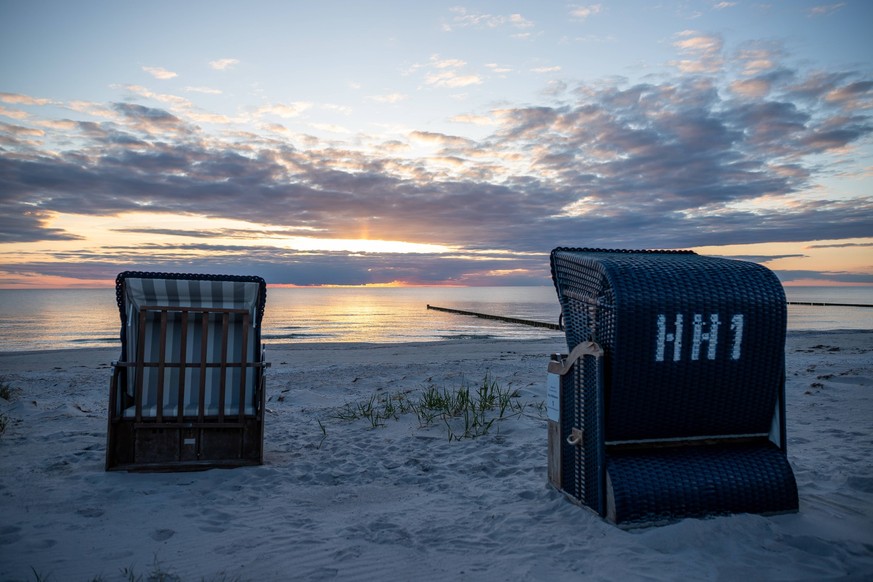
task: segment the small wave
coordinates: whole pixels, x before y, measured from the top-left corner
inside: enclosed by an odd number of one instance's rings
[[[279,340],[298,339],[321,338],[333,337],[329,334],[311,333],[292,333],[284,334],[278,333],[280,334],[268,334],[262,335],[262,340]]]
[[[437,336],[441,339],[446,340],[484,340],[497,339],[498,336],[491,334],[481,334],[463,333],[458,334],[445,334]]]
[[[111,337],[107,338],[82,338],[72,339],[68,341],[75,344],[92,343],[120,343],[120,339],[117,337]]]

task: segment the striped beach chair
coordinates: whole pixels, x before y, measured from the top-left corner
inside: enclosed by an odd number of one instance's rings
[[[265,307],[266,285],[261,277],[124,272],[116,278],[117,301],[121,319],[121,358],[113,364],[109,401],[106,470],[182,470],[262,464],[263,457],[263,431],[266,363],[261,338],[261,323]]]
[[[689,251],[629,251],[559,248],[551,252],[552,273],[561,307],[569,354],[553,356],[549,366],[549,480],[555,487],[619,526],[633,527],[695,517],[734,513],[777,513],[798,510],[796,483],[786,455],[784,391],[784,350],[786,327],[786,300],[780,283],[769,269],[749,262],[701,256]]]

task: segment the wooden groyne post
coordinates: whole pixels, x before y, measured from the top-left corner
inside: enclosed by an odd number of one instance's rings
[[[428,304],[427,308],[436,311],[442,311],[446,313],[453,313],[457,315],[468,315],[472,317],[479,317],[483,319],[492,319],[496,321],[504,321],[507,323],[515,323],[521,325],[528,325],[532,327],[540,327],[557,331],[564,331],[564,327],[555,323],[547,323],[543,321],[533,321],[529,319],[521,319],[517,317],[505,317],[501,315],[492,315],[488,313],[479,313],[475,311],[465,311],[462,309],[453,309],[446,307],[440,307]],[[809,305],[821,307],[873,307],[873,305],[857,303],[819,303],[808,301],[787,301],[787,305]]]
[[[427,309],[437,311],[500,321],[510,323],[543,328],[559,331],[563,331],[563,327],[558,324],[516,318],[476,312],[436,306],[427,304]],[[824,303],[788,301],[788,305],[826,306],[855,307],[864,307],[873,308],[873,305],[867,304]]]
[[[550,323],[496,315],[487,314],[469,311],[433,306],[428,304],[426,309],[462,315],[471,316],[517,324],[544,328],[563,332],[563,328],[557,324]]]

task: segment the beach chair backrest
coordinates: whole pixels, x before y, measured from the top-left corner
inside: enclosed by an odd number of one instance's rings
[[[124,409],[123,416],[150,417],[172,416],[176,417],[241,415],[254,413],[256,384],[261,371],[252,365],[260,360],[260,328],[265,302],[265,281],[259,277],[207,276],[133,272],[119,274],[117,281],[118,304],[122,321],[122,359],[130,363],[127,372],[127,393],[134,404]]]
[[[557,248],[551,254],[552,274],[561,304],[568,350],[585,341],[596,341],[604,350],[605,398],[605,441],[624,442],[770,434],[784,385],[784,350],[787,307],[782,286],[771,271],[755,263],[702,256],[688,251],[621,251]]]

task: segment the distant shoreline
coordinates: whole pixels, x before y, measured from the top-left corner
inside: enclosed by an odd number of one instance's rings
[[[264,341],[269,359],[270,351],[287,350],[316,350],[320,349],[335,350],[356,350],[366,348],[377,350],[404,347],[419,347],[450,346],[466,344],[483,345],[504,344],[516,344],[521,345],[542,343],[547,344],[555,343],[555,337],[550,336],[539,339],[469,338],[453,338],[433,341],[367,342],[352,341],[347,342],[297,341],[274,342]],[[109,353],[111,361],[118,358],[120,345],[109,347],[85,347],[30,350],[12,350],[0,351],[0,359],[11,357],[22,357],[46,354],[56,355],[80,352],[92,353],[102,351]],[[833,330],[787,330],[787,339],[794,337],[800,338],[819,335],[825,336],[838,335],[854,335],[873,334],[873,329],[835,329]],[[557,342],[564,345],[561,337]]]
[[[332,342],[404,343],[411,341],[454,341],[467,338],[490,339],[538,339],[563,333],[553,329],[559,323],[560,309],[554,290],[548,287],[503,287],[499,288],[408,288],[364,290],[308,289],[275,289],[268,293],[262,340],[269,345]],[[113,297],[100,291],[84,290],[74,293],[43,291],[3,296],[0,306],[0,352],[9,352],[111,347],[119,345],[119,313]],[[873,329],[873,308],[836,306],[873,304],[873,293],[852,286],[849,293],[840,288],[805,288],[802,292],[786,289],[789,330],[856,330]],[[428,305],[466,313],[480,313],[492,316],[494,320],[426,309]],[[519,325],[511,321],[539,322],[547,327]]]

